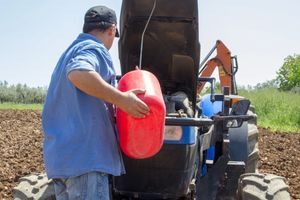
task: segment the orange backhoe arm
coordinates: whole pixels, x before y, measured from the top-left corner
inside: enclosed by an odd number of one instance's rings
[[[217,55],[213,58],[209,60],[206,62],[204,58],[205,64],[200,64],[202,65],[200,66],[205,66],[200,70],[199,75],[199,77],[211,77],[216,67],[218,67],[219,72],[219,76],[221,88],[225,86],[229,87],[231,95],[233,92],[233,87],[232,89],[233,83],[233,73],[232,64],[231,53],[227,47],[226,47],[222,41],[218,40],[216,43],[215,47],[214,47],[206,58],[208,58],[215,50],[217,51]],[[205,82],[199,82],[197,88],[197,93],[200,94],[205,84]]]

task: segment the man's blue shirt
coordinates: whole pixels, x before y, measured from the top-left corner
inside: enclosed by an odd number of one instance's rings
[[[124,169],[115,129],[113,106],[110,104],[96,98],[88,95],[75,87],[67,78],[68,73],[74,70],[84,70],[97,72],[109,84],[114,85],[116,78],[115,70],[109,52],[97,38],[89,34],[82,33],[78,37],[62,55],[52,75],[42,115],[42,123],[45,136],[44,143],[44,157],[47,174],[49,178],[63,178],[76,176],[93,171],[99,171],[114,175],[119,175],[124,173]]]

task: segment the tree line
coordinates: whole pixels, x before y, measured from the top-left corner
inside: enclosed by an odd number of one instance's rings
[[[275,79],[260,83],[253,87],[247,86],[249,87],[239,87],[243,90],[259,89],[270,88],[275,88],[281,91],[289,91],[294,92],[300,94],[300,55],[296,55],[286,57],[282,66],[277,72],[277,76]],[[7,81],[0,81],[0,103],[7,102],[17,103],[32,104],[40,104],[44,103],[47,91],[47,87],[29,87],[25,84],[9,85]],[[217,88],[221,86],[217,83],[216,86]]]
[[[9,85],[7,81],[0,81],[0,103],[9,102],[13,103],[34,104],[40,104],[44,103],[46,94],[47,92],[47,88],[45,87],[30,87],[25,84],[23,84]]]
[[[273,88],[277,89],[280,91],[292,92],[295,93],[300,94],[300,55],[294,54],[296,55],[291,55],[285,58],[284,61],[283,65],[281,67],[277,72],[277,76],[273,79],[262,83],[259,83],[251,89],[256,89]]]

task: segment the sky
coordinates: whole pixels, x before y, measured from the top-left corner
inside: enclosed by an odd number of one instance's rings
[[[275,78],[277,72],[284,62],[284,58],[290,55],[300,54],[300,0],[253,0],[249,1],[233,0],[198,0],[199,22],[199,38],[201,46],[201,52],[200,59],[203,59],[218,39],[222,40],[231,51],[232,55],[238,55],[239,70],[236,76],[238,85],[255,85]],[[0,82],[5,80],[10,84],[26,84],[31,87],[48,86],[52,72],[59,58],[63,52],[77,36],[81,33],[84,15],[89,8],[96,5],[105,5],[115,10],[119,19],[122,0],[76,0],[0,0]],[[118,40],[116,39],[110,51],[118,73],[120,74],[117,44]]]

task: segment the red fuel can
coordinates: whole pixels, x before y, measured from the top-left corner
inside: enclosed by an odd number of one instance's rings
[[[161,90],[160,85],[156,77],[150,72],[143,70],[135,70],[125,74],[120,80],[118,84],[118,89],[123,92],[134,89],[144,89],[147,91],[143,94],[138,94],[138,97],[147,104],[150,110],[148,115],[144,118],[137,118],[130,116],[119,108],[117,108],[116,114],[117,126],[119,135],[121,150],[129,157],[137,159],[147,158],[153,156],[161,149],[163,142],[164,127],[165,121],[166,110]]]

